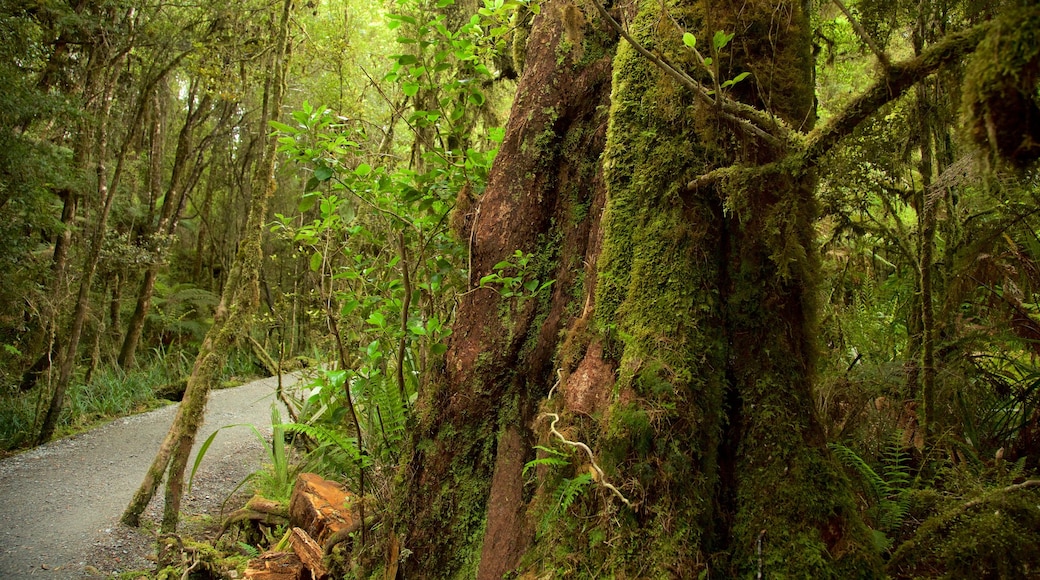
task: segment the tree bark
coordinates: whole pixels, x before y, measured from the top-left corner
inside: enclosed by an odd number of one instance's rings
[[[79,345],[90,304],[90,292],[103,244],[107,222],[116,190],[115,184],[110,184],[107,166],[108,135],[113,96],[118,78],[119,66],[125,56],[125,51],[109,69],[101,104],[95,153],[98,202],[100,210],[88,253],[85,257],[81,280],[71,327],[60,362],[59,372],[36,444],[47,443],[53,435],[63,406],[65,393],[71,380],[72,372],[76,362]],[[132,126],[127,133],[128,137],[123,146],[119,161],[120,167],[128,146],[129,136],[133,130]]]
[[[840,470],[830,457],[812,403],[812,320],[815,280],[813,173],[779,168],[787,152],[745,136],[627,43],[614,56],[607,25],[565,1],[545,2],[531,32],[525,69],[502,146],[477,213],[472,279],[478,279],[517,249],[534,253],[539,275],[557,279],[550,298],[509,302],[490,289],[473,290],[461,299],[443,376],[422,391],[419,432],[396,511],[409,516],[398,528],[412,552],[407,571],[427,577],[492,577],[550,569],[620,577],[694,577],[701,572],[724,577],[877,577],[881,565]],[[738,32],[721,69],[722,81],[748,70],[756,75],[727,92],[799,129],[810,130],[814,116],[809,21],[801,3],[680,2],[668,5],[646,0],[626,30],[651,53],[689,71],[696,64],[672,18],[705,39],[718,29]],[[608,481],[626,498],[589,491],[561,514],[556,493],[586,468],[580,464],[540,474],[533,493],[523,470],[535,443],[551,445],[546,423],[536,414],[539,404],[560,416],[560,428],[589,447]],[[687,184],[718,166],[764,167],[730,181],[688,191]],[[608,129],[604,146],[605,91],[612,86]],[[575,224],[575,205],[589,208]]]
[[[439,577],[456,573],[496,579],[515,567],[534,536],[525,508],[522,472],[524,463],[533,458],[535,408],[555,380],[552,360],[560,332],[582,314],[595,280],[594,262],[600,239],[599,220],[606,197],[599,159],[604,143],[612,57],[616,36],[602,27],[566,31],[558,12],[576,7],[554,0],[543,5],[543,14],[532,31],[527,65],[488,185],[475,211],[470,280],[478,280],[518,250],[536,255],[531,269],[542,281],[555,279],[550,294],[520,302],[504,298],[492,288],[473,289],[461,298],[443,374],[422,388],[417,438],[433,445],[415,445],[407,473],[411,474],[398,491],[396,513],[407,514],[397,527],[406,537],[402,545],[420,547],[406,563],[410,576]],[[559,75],[557,55],[567,72]]]
[[[212,139],[208,138],[197,144],[195,138],[195,131],[210,115],[212,98],[207,94],[196,103],[194,86],[189,98],[189,107],[184,123],[178,137],[171,177],[163,202],[158,221],[153,234],[154,255],[145,272],[137,298],[134,311],[129,321],[117,361],[120,367],[125,369],[133,365],[137,346],[143,330],[160,268],[164,261],[170,238],[176,233],[184,203],[197,178],[194,176],[201,170],[202,158]]]
[[[225,362],[228,351],[238,336],[247,331],[249,322],[259,303],[259,273],[262,256],[263,226],[267,211],[267,204],[275,189],[274,168],[276,141],[271,135],[265,141],[265,147],[256,167],[245,232],[214,318],[214,324],[207,333],[195,362],[183,400],[172,425],[142,483],[121,518],[125,524],[135,526],[139,524],[140,516],[154,495],[164,473],[168,472],[162,532],[176,531],[183,492],[184,471],[200,425],[209,392]],[[265,106],[258,131],[265,133],[268,119],[278,115],[284,95],[285,73],[288,66],[290,45],[289,26],[294,4],[293,0],[284,0],[277,22],[274,51],[268,65],[268,83],[265,89]]]

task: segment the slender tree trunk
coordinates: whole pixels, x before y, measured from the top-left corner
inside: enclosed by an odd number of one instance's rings
[[[142,483],[121,518],[124,523],[134,526],[139,525],[140,515],[154,496],[163,475],[169,467],[162,527],[163,532],[176,531],[183,492],[184,471],[202,419],[209,392],[226,360],[227,353],[237,337],[248,330],[248,324],[259,303],[259,274],[262,251],[263,224],[267,214],[267,203],[274,191],[274,166],[276,139],[268,137],[260,160],[256,168],[246,229],[214,319],[214,324],[207,333],[195,362],[183,400],[172,425]],[[267,131],[267,120],[278,114],[284,95],[285,74],[289,58],[289,24],[293,8],[293,0],[284,0],[275,34],[276,47],[268,67],[268,83],[265,89],[265,107],[258,130],[262,134]]]
[[[71,380],[72,372],[75,366],[79,344],[90,306],[90,292],[103,244],[107,222],[116,189],[113,184],[110,190],[107,163],[108,135],[113,97],[118,77],[119,61],[110,68],[104,92],[99,119],[99,126],[95,154],[97,158],[96,166],[97,191],[100,208],[95,229],[81,275],[80,285],[70,330],[60,362],[59,372],[45,417],[36,444],[46,443],[53,435],[63,406],[65,393]],[[128,145],[125,141],[119,163],[120,166]]]
[[[117,362],[124,369],[133,365],[136,351],[145,323],[160,268],[165,260],[165,255],[171,239],[176,232],[184,203],[193,184],[193,175],[198,172],[202,164],[201,158],[212,139],[205,139],[202,145],[197,147],[195,133],[200,124],[209,116],[212,99],[208,94],[196,103],[194,87],[189,96],[189,107],[184,124],[179,134],[170,183],[165,195],[158,222],[153,234],[154,257],[146,269],[137,298],[134,312],[129,321]]]

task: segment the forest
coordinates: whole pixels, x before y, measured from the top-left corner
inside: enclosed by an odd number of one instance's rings
[[[250,482],[259,497],[284,506],[299,472],[315,472],[350,489],[357,525],[324,551],[332,578],[1036,578],[1040,573],[1040,46],[1040,6],[1033,0],[154,0],[5,0],[0,8],[0,455],[9,455],[183,397],[174,425],[122,521],[140,526],[143,506],[166,483],[162,533],[176,535],[191,451],[208,393],[246,377],[298,373],[303,388],[278,389],[289,416],[272,418],[271,460]],[[240,519],[235,533],[209,543],[205,564],[161,557],[151,578],[237,578],[249,556],[285,542],[289,529],[271,513]]]

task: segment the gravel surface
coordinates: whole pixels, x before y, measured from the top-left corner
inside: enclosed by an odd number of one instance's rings
[[[120,419],[94,430],[48,444],[0,461],[0,579],[40,578],[55,579],[99,578],[127,570],[152,569],[153,539],[147,528],[157,529],[162,510],[164,487],[160,489],[142,518],[155,524],[132,530],[117,521],[142,480],[173,420],[176,404],[161,409]],[[267,452],[251,429],[243,427],[224,430],[217,436],[196,474],[193,489],[182,499],[182,521],[190,521],[196,516],[218,518],[223,501],[236,485],[259,467]],[[252,424],[270,438],[270,409],[278,379],[270,378],[211,393],[204,425],[197,438],[196,449],[218,427],[234,424]],[[227,511],[238,508],[240,503],[234,500],[227,503]],[[288,386],[297,379],[286,375],[282,384]]]

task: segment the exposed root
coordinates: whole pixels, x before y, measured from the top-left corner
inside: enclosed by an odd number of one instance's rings
[[[555,436],[564,444],[584,450],[587,454],[592,467],[597,473],[596,481],[603,487],[609,490],[623,503],[629,508],[633,508],[633,504],[613,485],[608,482],[604,473],[600,466],[596,463],[593,452],[586,444],[578,441],[572,441],[567,439],[556,429],[556,425],[560,418],[556,413],[544,413],[543,416],[551,418],[550,429],[550,433]]]
[[[270,525],[289,524],[288,508],[283,504],[258,496],[253,496],[244,507],[231,513],[224,521],[216,538],[218,539],[233,525],[248,521],[252,521],[258,524]]]
[[[330,555],[334,547],[348,540],[351,540],[352,534],[360,530],[363,522],[359,519],[346,528],[341,529],[330,536],[325,542],[323,547],[324,555]],[[382,517],[378,514],[368,517],[364,522],[366,529],[377,523]]]

